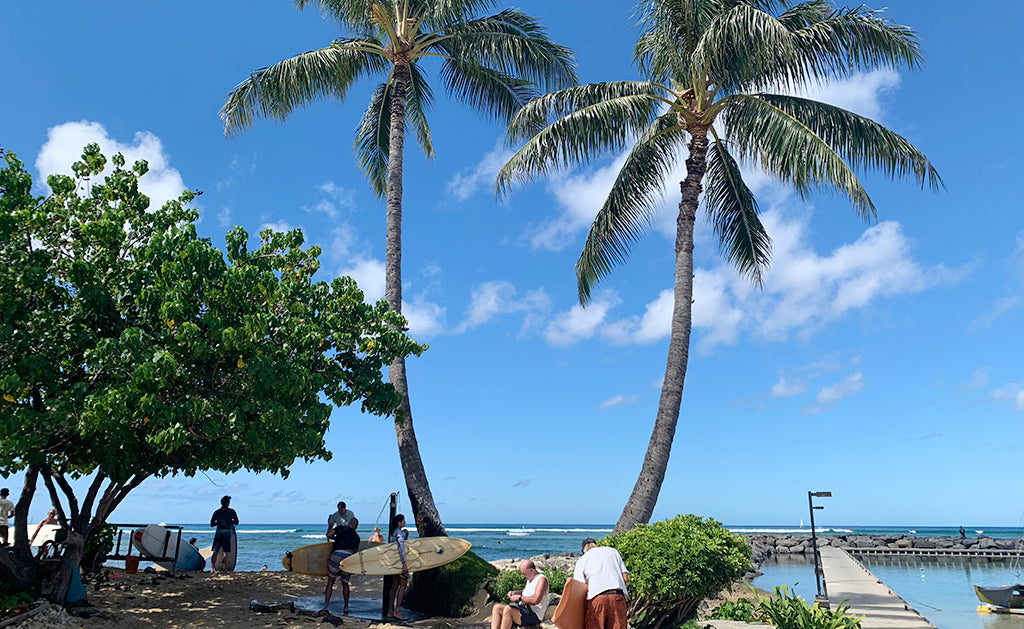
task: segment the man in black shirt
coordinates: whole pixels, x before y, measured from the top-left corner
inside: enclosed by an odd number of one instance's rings
[[[353,517],[349,522],[348,526],[340,525],[334,527],[329,530],[327,536],[333,540],[333,548],[328,563],[328,577],[325,592],[325,603],[323,611],[329,614],[329,604],[332,596],[335,580],[340,576],[342,583],[344,603],[343,614],[349,614],[350,586],[350,574],[340,571],[340,563],[346,558],[358,551],[360,539],[356,531],[359,520]]]
[[[222,571],[228,571],[227,564],[228,555],[232,549],[232,531],[239,522],[236,512],[229,507],[231,496],[224,496],[221,500],[221,507],[212,514],[210,526],[216,528],[212,548],[211,567],[213,571],[217,571],[217,562],[219,553],[223,551]]]

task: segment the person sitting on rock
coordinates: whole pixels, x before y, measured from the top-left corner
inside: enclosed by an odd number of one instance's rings
[[[535,563],[531,560],[526,559],[519,563],[519,571],[527,580],[526,586],[521,590],[508,592],[510,605],[496,604],[492,610],[491,619],[491,629],[510,629],[513,624],[525,627],[535,626],[541,624],[548,606],[548,592],[549,586],[547,578],[537,570]]]

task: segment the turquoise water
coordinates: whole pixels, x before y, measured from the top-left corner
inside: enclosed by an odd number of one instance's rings
[[[899,558],[866,557],[861,562],[913,607],[940,629],[1024,629],[1024,617],[986,614],[977,614],[979,602],[973,591],[973,585],[999,585],[1024,581],[1024,567],[1011,560],[955,559],[925,557],[912,559]],[[762,576],[752,581],[755,586],[769,591],[776,585],[790,585],[804,600],[812,601],[817,591],[810,556],[789,555],[770,559],[761,566]]]

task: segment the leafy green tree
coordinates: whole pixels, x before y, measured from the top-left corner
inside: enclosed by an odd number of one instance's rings
[[[779,92],[881,66],[918,68],[922,57],[916,34],[864,6],[838,9],[825,0],[792,3],[778,0],[642,0],[635,58],[647,80],[589,84],[552,93],[531,102],[517,114],[509,129],[510,142],[526,142],[498,174],[498,191],[508,192],[512,184],[628,147],[627,156],[591,226],[576,267],[580,303],[587,305],[594,285],[627,259],[631,245],[645,234],[660,203],[666,180],[686,148],[685,178],[681,181],[675,244],[674,305],[666,370],[655,424],[638,480],[614,530],[618,532],[650,520],[665,474],[678,420],[690,345],[693,272],[694,227],[701,199],[727,259],[758,286],[770,259],[770,239],[758,217],[758,204],[741,176],[740,162],[761,170],[792,186],[803,197],[818,189],[845,195],[860,216],[875,219],[876,209],[856,174],[871,169],[893,178],[909,176],[935,189],[944,185],[929,160],[906,139],[870,119],[824,103]]]
[[[191,191],[153,211],[137,184],[149,166],[141,161],[126,169],[121,154],[113,157],[114,169],[102,180],[95,179],[108,165],[98,146],[91,143],[73,166],[75,178],[58,174],[47,179],[53,193],[45,198],[32,195],[32,179],[14,153],[6,153],[0,180],[0,350],[0,476],[24,471],[24,486],[17,503],[14,552],[0,551],[0,575],[28,589],[47,576],[44,593],[60,601],[71,573],[41,575],[29,552],[26,515],[40,478],[68,534],[68,561],[79,565],[86,543],[127,495],[149,477],[196,473],[202,470],[271,472],[286,477],[293,462],[331,459],[323,440],[333,406],[361,403],[363,411],[385,416],[397,408],[401,396],[382,378],[385,364],[424,350],[399,331],[405,321],[382,301],[369,306],[350,277],[316,283],[319,248],[303,248],[303,234],[263,231],[259,248],[248,250],[249,235],[239,226],[228,233],[226,254],[196,233],[197,211],[186,206],[196,196]],[[72,480],[86,478],[84,495],[77,495]]]
[[[434,98],[423,64],[432,57],[440,62],[440,79],[449,94],[473,108],[506,122],[535,94],[536,84],[546,89],[577,84],[570,51],[551,42],[537,20],[513,8],[478,18],[476,14],[495,5],[494,0],[294,0],[297,8],[316,7],[350,35],[335,40],[327,47],[307,52],[254,72],[231,92],[221,112],[227,134],[239,133],[261,116],[284,120],[296,109],[319,99],[345,100],[349,90],[361,77],[384,76],[373,92],[356,133],[355,146],[359,163],[377,196],[386,197],[386,299],[394,311],[402,312],[401,258],[403,195],[403,154],[407,121],[412,126],[421,149],[429,158],[434,156],[427,112]],[[410,502],[420,536],[445,535],[420,456],[413,424],[404,359],[398,359],[389,366],[390,381],[404,398],[396,421],[396,437]]]
[[[616,547],[629,570],[629,585],[630,593],[628,610],[630,625],[639,629],[658,629],[662,627],[677,627],[694,615],[697,607],[702,600],[716,594],[740,577],[751,568],[749,546],[742,536],[732,533],[715,520],[694,515],[679,515],[673,518],[648,525],[643,524],[631,530],[602,539],[600,545]]]

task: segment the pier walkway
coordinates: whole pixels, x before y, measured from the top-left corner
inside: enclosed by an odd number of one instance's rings
[[[850,606],[850,613],[865,617],[862,622],[862,629],[935,629],[934,625],[928,621],[874,575],[840,548],[826,546],[819,549],[830,603],[834,610],[845,599]]]

